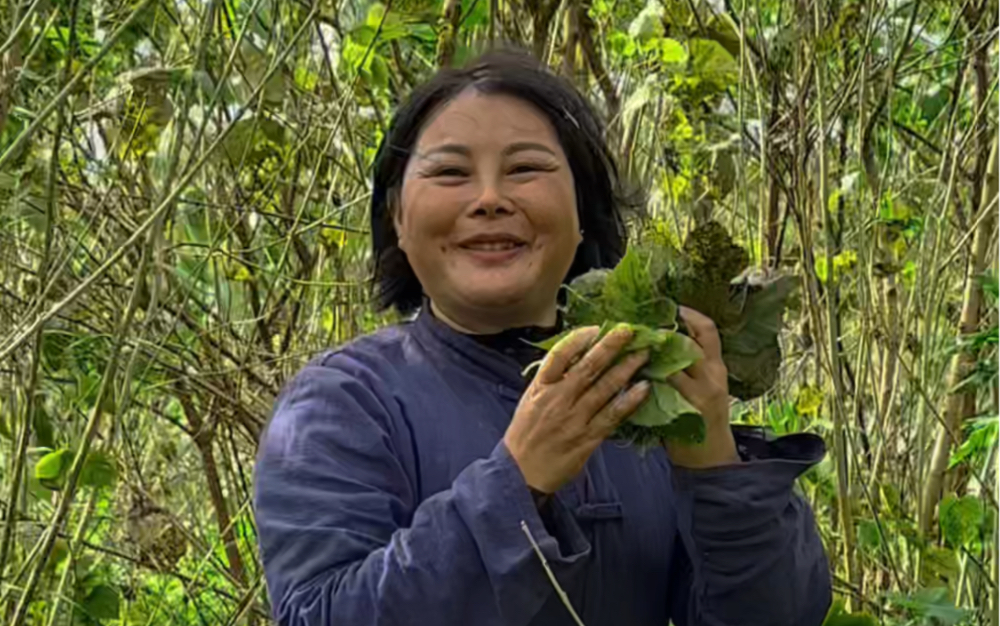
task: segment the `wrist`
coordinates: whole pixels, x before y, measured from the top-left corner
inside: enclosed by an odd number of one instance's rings
[[[724,423],[712,423],[706,424],[706,435],[704,441],[699,444],[685,444],[670,442],[665,442],[665,447],[671,461],[675,466],[692,469],[705,469],[743,462],[738,452],[733,434],[728,422]]]

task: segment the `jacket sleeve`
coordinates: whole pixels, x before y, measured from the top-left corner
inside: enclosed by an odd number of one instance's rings
[[[831,585],[828,565],[809,505],[794,490],[795,479],[824,456],[826,447],[818,436],[805,434],[791,435],[767,442],[760,433],[733,427],[744,464],[701,470],[673,469],[677,489],[679,528],[678,556],[672,565],[671,614],[676,626],[819,626],[824,620],[831,601]]]
[[[296,378],[278,402],[259,452],[255,475],[255,512],[264,567],[276,620],[282,626],[349,626],[425,624],[428,619],[443,626],[471,624],[527,624],[554,591],[520,523],[523,519],[559,580],[571,578],[590,554],[590,546],[570,512],[554,499],[546,515],[553,532],[546,530],[520,471],[501,441],[489,457],[476,460],[459,473],[450,488],[418,503],[412,472],[408,473],[392,434],[402,421],[392,419],[391,403],[348,368],[333,365],[309,365]]]

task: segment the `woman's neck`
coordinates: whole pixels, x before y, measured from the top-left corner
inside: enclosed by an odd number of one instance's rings
[[[511,328],[534,326],[545,327],[555,326],[558,319],[555,302],[550,310],[526,315],[499,314],[495,311],[488,312],[469,312],[464,314],[454,311],[444,309],[431,299],[430,306],[433,316],[459,333],[475,335],[495,334]]]

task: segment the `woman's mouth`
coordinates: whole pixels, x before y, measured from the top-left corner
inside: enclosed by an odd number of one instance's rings
[[[473,243],[462,246],[470,250],[490,252],[499,252],[516,249],[524,244],[512,241],[507,241],[503,242],[493,242]]]
[[[476,261],[490,265],[503,264],[517,257],[527,246],[526,242],[514,236],[508,235],[481,235],[459,242],[459,248],[469,253]]]

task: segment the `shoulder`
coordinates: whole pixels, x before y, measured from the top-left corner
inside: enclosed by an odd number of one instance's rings
[[[386,434],[393,429],[393,415],[397,412],[393,398],[394,382],[414,355],[409,323],[386,328],[320,354],[311,360],[285,384],[275,402],[261,441],[262,450],[288,449],[310,441],[314,443],[330,437],[345,434],[358,437],[365,431]]]
[[[340,346],[324,351],[313,358],[285,384],[276,402],[276,408],[302,393],[304,386],[312,391],[323,391],[314,387],[317,380],[340,384],[320,385],[331,392],[342,391],[345,384],[353,381],[372,388],[381,387],[384,380],[393,378],[392,372],[405,367],[407,361],[412,360],[413,344],[410,324],[398,324],[357,338]]]

